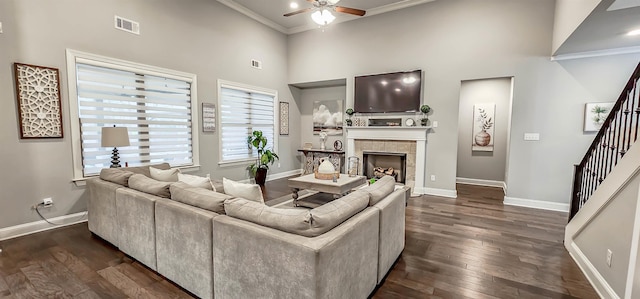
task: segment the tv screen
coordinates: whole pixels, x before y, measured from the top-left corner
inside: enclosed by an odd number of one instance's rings
[[[422,84],[421,79],[421,70],[406,72],[399,72],[355,77],[355,84],[354,107],[355,112],[364,113],[406,112],[414,112],[419,111],[421,100],[421,88]]]

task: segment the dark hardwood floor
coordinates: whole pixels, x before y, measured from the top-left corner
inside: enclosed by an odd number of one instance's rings
[[[592,298],[598,297],[562,245],[564,225],[567,217],[565,213],[553,212],[502,205],[503,195],[501,189],[463,185],[458,185],[458,199],[424,196],[410,199],[407,206],[406,240],[405,250],[380,287],[372,294],[373,298]],[[91,235],[85,223],[0,242],[0,298],[192,298],[190,294],[124,254],[108,243]],[[289,193],[285,179],[268,182],[264,193],[269,201]]]

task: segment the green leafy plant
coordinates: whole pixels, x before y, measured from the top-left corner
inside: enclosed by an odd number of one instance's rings
[[[423,116],[423,117],[421,120],[421,124],[422,126],[426,126],[428,121],[427,112],[428,114],[431,110],[430,106],[425,104],[420,107],[420,111],[422,112]]]
[[[348,108],[345,112],[347,115],[352,116],[355,112],[352,108]]]
[[[481,130],[484,131],[488,130],[489,129],[493,126],[493,122],[491,117],[488,117],[488,116],[485,110],[481,108],[478,108],[479,113],[480,113],[478,118],[477,120],[480,124]]]
[[[258,169],[269,169],[269,165],[274,163],[275,161],[279,159],[278,155],[271,150],[266,148],[268,142],[262,131],[258,130],[253,131],[252,135],[248,136],[247,141],[249,148],[253,148],[257,149],[258,155],[256,163],[249,165],[248,168],[254,177]]]

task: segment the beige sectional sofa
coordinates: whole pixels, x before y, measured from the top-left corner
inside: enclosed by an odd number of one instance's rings
[[[260,203],[226,195],[220,183],[214,182],[217,192],[190,186],[181,182],[160,182],[150,179],[148,167],[104,170],[100,177],[87,182],[90,195],[88,206],[90,231],[116,246],[122,251],[201,298],[366,298],[382,280],[404,248],[405,203],[409,195],[408,188],[396,188],[392,178],[384,179],[372,185],[312,210],[268,207]],[[169,169],[168,163],[153,167]]]

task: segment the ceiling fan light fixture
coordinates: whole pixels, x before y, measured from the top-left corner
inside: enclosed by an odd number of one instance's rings
[[[312,14],[311,15],[312,20],[319,25],[323,26],[328,24],[334,21],[335,20],[335,16],[333,16],[329,10],[325,9],[321,10],[323,11],[318,10]]]

